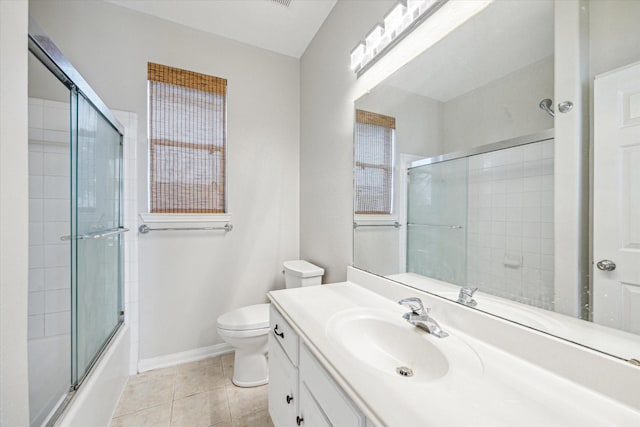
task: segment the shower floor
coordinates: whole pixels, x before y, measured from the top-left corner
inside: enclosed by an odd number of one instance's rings
[[[273,427],[268,411],[267,385],[253,388],[239,388],[232,384],[231,379],[233,367],[233,352],[223,355],[199,361],[151,371],[130,377],[124,390],[114,414],[110,427],[168,426],[175,427]]]

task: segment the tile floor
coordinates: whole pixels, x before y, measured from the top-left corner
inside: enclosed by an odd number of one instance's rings
[[[129,378],[114,414],[110,427],[160,427],[273,427],[268,411],[267,385],[253,388],[240,388],[233,385],[231,381],[233,365],[233,352],[204,360],[146,372]]]

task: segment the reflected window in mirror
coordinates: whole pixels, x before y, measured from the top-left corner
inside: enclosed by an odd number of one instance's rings
[[[388,215],[392,214],[393,198],[393,169],[395,118],[388,116],[362,110],[356,110],[354,165],[354,207],[356,215]]]

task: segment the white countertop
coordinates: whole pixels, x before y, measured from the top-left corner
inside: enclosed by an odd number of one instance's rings
[[[640,413],[609,398],[605,397],[469,336],[441,322],[441,326],[450,333],[450,337],[438,338],[419,331],[416,339],[428,340],[446,355],[450,363],[450,370],[443,377],[428,381],[421,381],[373,369],[336,344],[335,338],[328,333],[327,328],[336,314],[360,308],[378,309],[397,314],[400,324],[413,328],[400,317],[407,309],[392,301],[353,283],[346,282],[328,285],[273,291],[268,294],[272,302],[284,316],[335,380],[362,410],[369,419],[379,426],[546,426],[640,426]],[[438,313],[431,314],[438,320]]]
[[[640,335],[627,332],[551,311],[532,306],[484,293],[480,289],[474,296],[478,303],[477,309],[521,324],[535,329],[594,349],[614,356],[626,359],[640,359]],[[456,301],[460,286],[455,285],[413,273],[402,273],[388,276],[387,278],[406,285]]]

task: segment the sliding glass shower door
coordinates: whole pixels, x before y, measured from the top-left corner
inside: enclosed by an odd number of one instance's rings
[[[464,286],[466,285],[467,260],[466,255],[467,240],[465,227],[467,222],[467,158],[453,160],[414,167],[409,170],[407,252],[407,271]]]
[[[123,161],[122,138],[124,129],[104,103],[53,43],[31,20],[29,26],[29,181],[29,329],[28,333],[30,426],[35,427],[54,424],[123,323],[123,231]]]
[[[72,96],[72,119],[71,188],[72,194],[71,201],[71,240],[72,320],[72,384],[77,387],[123,320],[122,303],[123,268],[122,261],[123,226],[122,203],[122,136],[80,92],[74,92]]]

